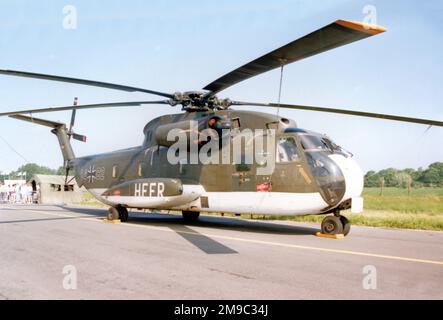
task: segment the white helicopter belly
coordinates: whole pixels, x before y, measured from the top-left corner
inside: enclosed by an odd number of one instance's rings
[[[271,192],[205,192],[201,186],[189,185],[183,185],[183,194],[179,196],[167,197],[110,196],[106,197],[102,196],[106,189],[90,189],[89,191],[100,201],[109,205],[122,205],[135,208],[158,209],[187,210],[210,212],[221,212],[226,213],[249,214],[288,215],[293,216],[315,214],[321,213],[328,205],[323,199],[319,193],[293,193]],[[201,197],[207,198],[207,206],[203,207]]]
[[[202,196],[207,197],[208,208],[202,208],[199,200],[187,206],[183,206],[174,208],[180,210],[188,210],[216,212],[244,214],[258,214],[281,215],[288,215],[293,216],[315,214],[322,213],[328,205],[323,199],[319,193],[293,193],[271,192],[207,192]]]

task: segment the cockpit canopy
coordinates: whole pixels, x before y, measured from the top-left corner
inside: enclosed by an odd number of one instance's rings
[[[295,133],[299,137],[302,148],[306,151],[321,151],[334,154],[340,154],[346,157],[352,157],[353,155],[335,143],[328,136],[324,135],[310,131],[305,130],[298,128],[289,128],[285,130],[285,133]]]

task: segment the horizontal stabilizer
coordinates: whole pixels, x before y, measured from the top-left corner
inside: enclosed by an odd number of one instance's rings
[[[68,166],[71,160],[76,159],[70,143],[68,139],[68,135],[66,125],[63,123],[58,122],[44,119],[36,118],[30,116],[26,116],[18,114],[15,115],[10,115],[9,117],[16,119],[25,121],[44,126],[52,128],[51,132],[57,136],[62,153],[65,163],[65,167],[69,167]]]
[[[37,124],[45,126],[56,129],[57,128],[65,126],[65,124],[58,122],[32,117],[30,116],[20,115],[16,114],[18,115],[11,115],[8,117],[12,118]]]

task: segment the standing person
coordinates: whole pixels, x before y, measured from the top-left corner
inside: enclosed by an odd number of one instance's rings
[[[27,196],[27,202],[28,204],[32,204],[33,202],[33,189],[31,184],[29,182],[27,190],[28,191]]]
[[[21,187],[21,194],[22,204],[27,204],[28,190],[28,188],[27,184],[23,184]]]
[[[37,189],[36,194],[36,203],[39,204],[40,204],[41,200],[41,195],[40,184],[37,184],[36,189]]]
[[[9,185],[8,188],[9,188],[8,192],[9,196],[8,197],[8,201],[9,203],[13,203],[14,197],[14,187],[13,185]]]
[[[15,187],[15,199],[14,203],[20,203],[21,201],[21,186],[18,184],[16,184]]]
[[[8,187],[3,183],[1,183],[0,186],[0,202],[4,203],[7,202],[8,198]]]

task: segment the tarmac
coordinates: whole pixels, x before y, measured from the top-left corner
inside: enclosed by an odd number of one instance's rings
[[[196,223],[187,224],[177,215],[130,212],[130,222],[118,224],[103,223],[107,210],[67,206],[38,206],[0,205],[0,299],[184,299],[443,299],[443,232],[404,230],[352,226],[350,235],[340,240],[315,237],[320,227],[315,224],[288,222],[276,222],[209,216],[204,216]]]

